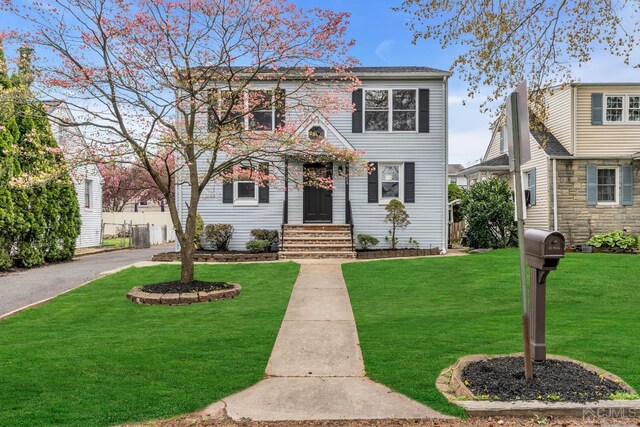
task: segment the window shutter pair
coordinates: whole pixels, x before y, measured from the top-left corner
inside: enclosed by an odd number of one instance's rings
[[[415,162],[404,162],[404,203],[415,203]],[[379,185],[378,176],[379,176],[378,169],[378,162],[371,162],[370,164],[376,170],[368,175],[368,203],[376,203],[379,201],[378,194],[378,183]]]
[[[633,165],[623,165],[621,168],[621,206],[633,206]],[[596,206],[598,199],[597,190],[598,192],[598,167],[594,164],[587,164],[587,206]]]
[[[429,109],[430,89],[418,89],[418,133],[429,133]],[[352,92],[352,101],[354,105],[354,110],[352,114],[352,133],[363,133],[363,89],[358,89]]]
[[[224,181],[222,187],[222,199],[223,203],[233,203],[233,181]],[[268,182],[261,186],[258,187],[258,203],[269,203],[269,186]],[[264,163],[259,166],[264,174],[269,174],[269,164]],[[224,173],[231,173],[232,169],[228,168],[230,169],[226,169]]]

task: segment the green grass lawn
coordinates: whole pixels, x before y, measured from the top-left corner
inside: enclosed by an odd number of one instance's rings
[[[129,247],[130,245],[130,240],[127,236],[124,240],[122,238],[118,238],[104,239],[103,240],[102,246],[119,247]]]
[[[187,306],[145,306],[133,304],[126,299],[126,293],[135,285],[174,280],[179,277],[179,265],[131,269],[95,281],[39,307],[0,322],[0,426],[68,425],[84,426],[105,425],[163,417],[197,410],[221,398],[245,388],[262,379],[267,362],[280,326],[299,267],[293,263],[273,264],[219,265],[196,266],[196,278],[204,280],[224,280],[241,284],[243,293],[235,299]]]
[[[464,355],[522,352],[520,291],[518,275],[518,254],[516,250],[499,250],[485,254],[460,257],[441,257],[346,264],[343,269],[356,319],[367,374],[373,379],[445,413],[463,416],[463,411],[448,403],[435,388],[435,381],[441,371]],[[547,349],[549,353],[563,355],[594,364],[620,376],[636,389],[640,391],[640,257],[628,255],[592,254],[570,254],[560,262],[559,269],[549,275],[547,289]]]

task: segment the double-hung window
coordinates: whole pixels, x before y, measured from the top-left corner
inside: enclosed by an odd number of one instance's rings
[[[403,163],[380,163],[378,171],[379,175],[379,201],[384,204],[388,203],[390,200],[395,199],[403,200]]]
[[[605,95],[604,100],[604,123],[640,123],[640,95],[611,94],[613,95]]]
[[[231,114],[240,128],[255,131],[272,131],[275,127],[275,107],[273,91],[269,90],[249,90],[239,94],[239,93],[231,91],[221,91],[220,104],[220,110],[219,114],[225,114],[227,110],[232,109]],[[235,99],[232,97],[241,97],[241,99]]]
[[[364,131],[369,132],[406,131],[416,131],[417,127],[417,90],[413,89],[373,89],[369,90],[365,90],[364,115]]]
[[[84,191],[84,207],[87,209],[91,209],[92,207],[93,184],[93,180],[85,180]]]
[[[233,198],[234,204],[245,205],[258,205],[258,191],[256,182],[250,179],[252,177],[242,174],[242,176],[233,181],[233,192],[234,196]],[[245,170],[249,171],[250,167]]]
[[[618,198],[619,190],[618,192],[619,170],[617,167],[598,167],[597,174],[597,204],[617,204],[619,199]]]

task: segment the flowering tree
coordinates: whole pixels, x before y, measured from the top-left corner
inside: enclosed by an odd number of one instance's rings
[[[138,161],[131,164],[111,162],[97,164],[104,181],[102,194],[103,210],[113,212],[121,212],[128,203],[134,200],[140,200],[151,201],[159,203],[165,201],[165,196],[160,190],[147,170]],[[162,175],[162,179],[168,181],[168,173],[175,169],[175,160],[172,155],[164,158],[160,156],[153,159],[154,163],[153,167]],[[174,194],[174,186],[171,190],[172,198]]]
[[[623,58],[626,64],[640,66],[632,59],[640,26],[637,14],[640,4],[640,0],[623,0],[615,2],[598,0],[559,0],[547,1],[509,0],[496,2],[492,0],[475,1],[457,0],[403,0],[402,5],[395,9],[412,15],[408,24],[414,35],[414,42],[420,39],[435,40],[444,48],[455,47],[457,56],[452,66],[453,72],[468,83],[468,95],[473,98],[488,86],[491,90],[483,109],[488,109],[494,101],[502,102],[519,82],[526,78],[537,112],[544,115],[542,100],[545,91],[556,84],[566,84],[574,79],[571,68],[587,64],[598,49],[606,50],[614,56]]]
[[[303,10],[286,0],[85,0],[53,1],[49,3],[2,0],[2,10],[23,19],[18,36],[31,44],[45,61],[38,62],[40,89],[49,97],[61,97],[82,115],[65,126],[84,126],[88,146],[81,152],[101,161],[116,160],[135,156],[147,171],[167,202],[181,250],[182,263],[181,282],[192,282],[195,228],[198,203],[212,182],[245,174],[260,185],[280,179],[283,158],[309,158],[316,154],[351,163],[353,172],[364,168],[360,153],[334,148],[325,139],[311,138],[299,130],[315,117],[327,117],[339,111],[352,110],[349,93],[358,81],[347,69],[356,62],[347,55],[352,42],[345,39],[348,14],[322,9]],[[158,152],[176,157],[176,167],[165,174],[158,170]],[[180,207],[171,195],[171,187],[185,184],[191,189]],[[255,165],[258,161],[270,163],[269,173]],[[180,208],[187,209],[186,218],[181,218]]]

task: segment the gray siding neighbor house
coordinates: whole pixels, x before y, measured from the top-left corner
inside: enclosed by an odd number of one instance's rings
[[[288,163],[288,169],[313,168],[336,177],[333,191],[290,185],[287,192],[280,186],[248,188],[242,183],[210,183],[209,196],[200,200],[199,209],[205,224],[222,223],[232,224],[236,229],[230,249],[243,251],[253,228],[289,231],[291,236],[283,236],[291,258],[302,255],[330,256],[344,250],[343,255],[353,257],[351,233],[339,234],[352,228],[353,234],[371,234],[380,240],[379,248],[385,248],[389,224],[384,222],[386,204],[395,197],[404,203],[410,216],[411,224],[399,233],[399,248],[408,247],[410,238],[418,242],[420,249],[437,248],[444,252],[447,247],[447,89],[449,72],[426,67],[355,67],[354,71],[362,84],[352,93],[346,90],[343,96],[352,99],[354,112],[345,111],[330,117],[317,117],[303,131],[320,133],[334,146],[365,151],[364,158],[375,166],[375,172],[369,175],[339,177],[348,165],[338,163],[320,164]],[[187,209],[182,201],[189,195],[189,186],[181,185],[175,190],[182,219],[186,219]],[[323,248],[311,245],[314,236],[296,235],[295,229],[317,232],[316,237],[334,242]],[[404,98],[403,110],[395,109],[393,100],[398,97]],[[404,118],[401,125],[393,119],[400,116]],[[300,242],[299,248],[294,245],[297,238]],[[321,231],[329,233],[322,237]]]

